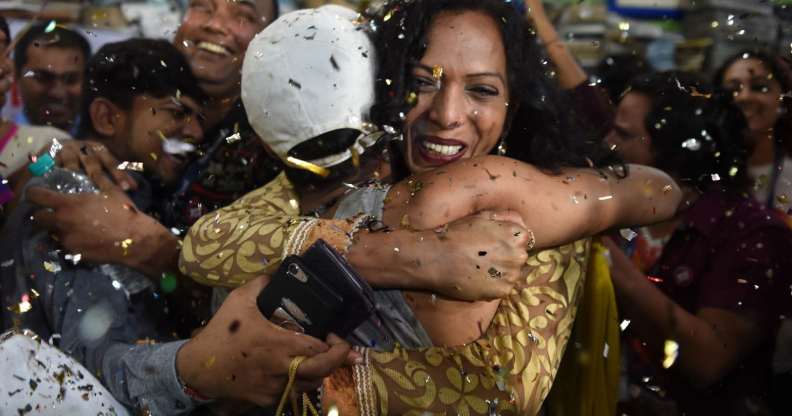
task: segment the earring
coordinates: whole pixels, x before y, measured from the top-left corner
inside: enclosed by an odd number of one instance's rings
[[[500,141],[497,147],[497,154],[501,156],[505,155],[507,151],[507,147],[505,137],[500,140]]]

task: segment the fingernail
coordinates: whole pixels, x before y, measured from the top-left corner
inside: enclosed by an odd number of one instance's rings
[[[127,191],[131,189],[131,185],[127,182],[126,181],[122,181],[120,184],[122,190]]]

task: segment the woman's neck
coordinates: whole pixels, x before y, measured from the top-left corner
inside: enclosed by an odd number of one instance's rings
[[[753,150],[747,161],[748,167],[767,165],[773,163],[774,157],[774,140],[772,130],[769,131],[748,133],[750,140],[753,144]]]

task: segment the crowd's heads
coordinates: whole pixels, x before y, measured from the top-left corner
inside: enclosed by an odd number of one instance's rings
[[[90,45],[84,36],[70,29],[49,23],[42,23],[30,27],[19,39],[14,49],[14,64],[25,113],[31,123],[37,125],[50,125],[66,130],[72,129],[79,111],[80,98],[86,63],[90,56]]]
[[[641,56],[633,53],[624,53],[608,56],[600,62],[594,72],[595,76],[599,78],[601,84],[606,90],[613,103],[617,103],[620,99],[622,94],[627,90],[630,81],[640,75],[650,73],[653,71],[650,63]]]
[[[369,37],[356,21],[357,13],[350,9],[331,5],[312,9],[299,10],[282,16],[254,38],[246,54],[242,72],[242,99],[252,126],[265,145],[292,168],[286,172],[295,183],[322,183],[349,176],[357,156],[363,155],[371,143],[367,134],[371,129],[368,112],[374,99],[374,84],[376,53]],[[313,173],[305,169],[304,161],[316,166]],[[315,175],[316,171],[326,175],[324,179]]]
[[[702,190],[715,183],[742,190],[748,183],[745,163],[747,152],[741,137],[747,123],[740,110],[734,103],[730,94],[713,93],[707,84],[691,74],[670,71],[640,76],[633,80],[618,107],[616,129],[623,128],[625,122],[637,124],[627,127],[638,131],[638,135],[631,137],[620,136],[616,133],[611,134],[618,140],[612,140],[625,154],[627,161],[651,165],[666,172],[682,184]],[[628,112],[631,119],[626,121]]]
[[[276,18],[278,13],[278,0],[190,0],[184,18],[175,36],[175,44],[187,57],[196,76],[199,80],[203,89],[213,98],[233,98],[239,94],[240,72],[244,56],[249,43],[253,37]]]
[[[573,117],[566,108],[562,112],[560,92],[552,79],[547,75],[540,49],[525,18],[507,2],[496,0],[416,0],[388,2],[374,21],[376,44],[381,56],[376,88],[377,98],[371,116],[376,123],[400,129],[404,135],[407,164],[411,170],[421,170],[460,158],[496,152],[499,147],[508,155],[547,168],[587,165],[586,159],[598,162],[604,159],[605,150],[584,139],[573,128]]]
[[[186,59],[173,45],[163,40],[141,39],[131,39],[126,41],[106,44],[89,61],[83,97],[83,112],[80,128],[80,137],[104,140],[116,157],[128,161],[143,162],[145,172],[160,179],[167,184],[177,180],[187,160],[184,156],[171,154],[164,151],[165,138],[191,142],[201,140],[203,134],[199,116],[200,108],[206,98],[190,68]]]
[[[715,84],[723,87],[732,92],[735,102],[742,110],[747,120],[750,131],[758,133],[766,132],[776,127],[783,129],[789,129],[792,125],[792,71],[789,64],[771,53],[759,50],[744,50],[727,60],[717,72],[715,78]],[[784,126],[778,126],[780,121]]]

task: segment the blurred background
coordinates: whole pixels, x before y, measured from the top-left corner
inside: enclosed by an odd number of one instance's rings
[[[708,74],[730,55],[747,47],[757,46],[778,51],[785,56],[792,56],[792,0],[546,0],[545,4],[557,29],[573,53],[590,74],[607,73],[607,66],[640,65],[644,62],[657,70],[680,69]],[[0,13],[8,19],[13,37],[34,15],[43,21],[52,21],[83,31],[96,51],[102,44],[134,36],[171,38],[189,0],[154,0],[132,1],[106,0],[0,0]],[[280,0],[281,9],[285,11],[329,3],[343,4],[359,9],[377,6],[378,1],[356,0]],[[14,88],[2,112],[3,116],[12,118],[20,104]],[[522,0],[505,0],[523,8]],[[623,55],[630,55],[636,59],[623,60]],[[592,75],[592,82],[598,82],[597,75]],[[608,58],[621,55],[622,60]]]

